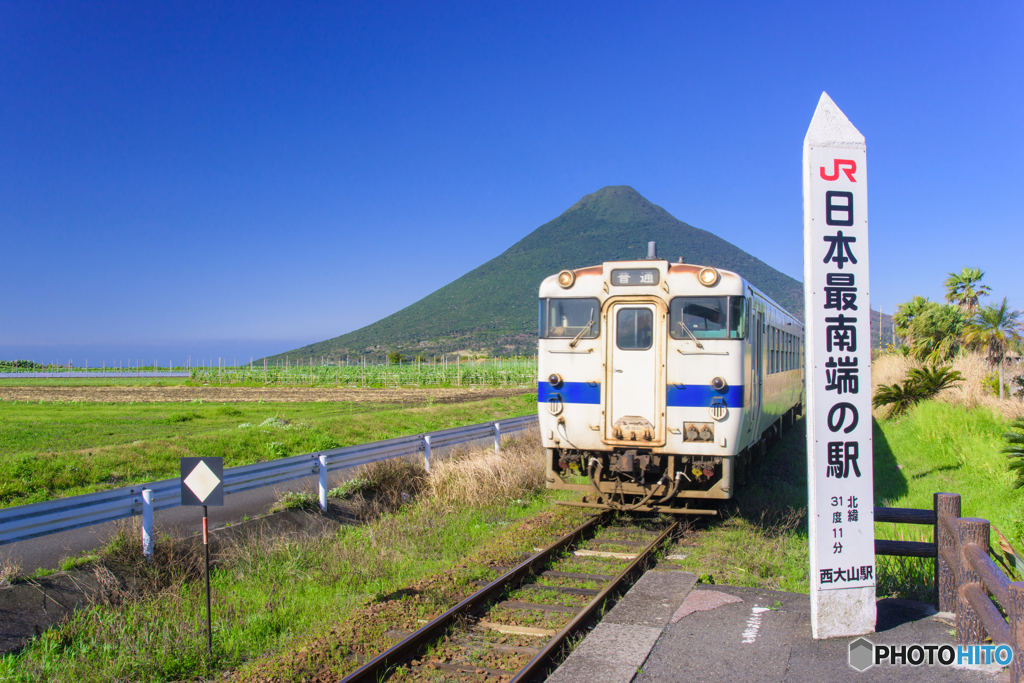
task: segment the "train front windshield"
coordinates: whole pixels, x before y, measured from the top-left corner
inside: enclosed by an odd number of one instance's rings
[[[676,297],[670,301],[670,334],[675,339],[690,339],[690,334],[697,339],[744,339],[746,334],[746,306],[744,297],[734,296],[730,297]]]
[[[597,298],[565,299],[552,299],[540,299],[539,316],[539,338],[574,338],[578,335],[582,338],[594,338],[599,337],[601,305]]]

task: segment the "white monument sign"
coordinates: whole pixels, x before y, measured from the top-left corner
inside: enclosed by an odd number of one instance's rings
[[[807,436],[812,630],[815,639],[873,633],[876,621],[871,390],[866,151],[865,139],[827,95],[823,92],[805,138],[803,150],[804,264],[806,341]]]

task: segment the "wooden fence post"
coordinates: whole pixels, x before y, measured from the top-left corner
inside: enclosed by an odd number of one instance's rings
[[[933,498],[933,507],[936,517],[936,522],[933,534],[933,540],[936,546],[936,559],[934,565],[935,606],[939,612],[954,612],[956,607],[957,578],[956,574],[957,568],[948,564],[943,556],[942,548],[956,549],[956,540],[940,522],[941,516],[945,514],[955,519],[961,518],[961,499],[959,494],[949,493],[934,493]]]
[[[984,642],[987,634],[977,613],[967,598],[966,589],[972,585],[978,585],[987,592],[979,574],[972,566],[965,552],[967,546],[972,544],[980,546],[987,554],[989,548],[990,528],[988,520],[973,518],[961,518],[957,524],[957,556],[958,560],[956,602],[956,644],[975,644]]]
[[[1011,682],[1016,683],[1024,680],[1024,639],[1024,582],[1011,582],[1008,587],[1011,604],[1004,606],[1007,612],[1011,645],[1014,652],[1014,658],[1010,666]]]

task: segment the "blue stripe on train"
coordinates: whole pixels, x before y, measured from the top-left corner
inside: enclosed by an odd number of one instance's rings
[[[668,385],[666,406],[671,407],[709,407],[713,398],[718,397],[723,397],[727,407],[740,408],[744,406],[744,386],[728,386],[724,391],[720,392],[705,384],[696,385]]]
[[[564,403],[591,404],[600,404],[600,384],[596,382],[563,382],[562,386],[556,388],[547,382],[538,382],[538,403],[545,403],[552,399],[557,399]]]
[[[718,392],[706,384],[683,386],[670,384],[667,388],[667,397],[666,406],[671,407],[710,407],[713,397],[725,397],[726,407],[741,408],[744,402],[744,386],[730,386],[723,392]],[[547,382],[538,382],[538,402],[544,403],[556,398],[564,403],[583,404],[600,404],[601,394],[600,382],[563,382],[562,387],[554,388]]]

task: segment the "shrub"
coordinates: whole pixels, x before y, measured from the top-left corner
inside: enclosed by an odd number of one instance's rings
[[[298,492],[287,492],[279,498],[279,500],[270,507],[270,513],[287,510],[298,510],[313,511],[319,509],[319,502],[317,497],[308,491],[302,491]]]
[[[358,494],[367,493],[370,491],[371,487],[369,480],[361,477],[355,477],[330,490],[327,495],[332,498],[349,499]]]
[[[459,509],[463,507],[482,507],[505,504],[517,500],[528,499],[545,487],[545,472],[541,446],[537,437],[521,437],[506,440],[500,452],[496,453],[490,449],[469,451],[439,462],[432,468],[429,484],[432,499],[447,509]]]
[[[999,372],[992,372],[985,376],[983,383],[984,386],[992,395],[997,396],[999,395]],[[1005,395],[1011,395],[1010,383],[1004,381],[1004,391]]]
[[[879,385],[872,400],[872,405],[876,408],[890,406],[889,416],[894,417],[903,413],[918,402],[929,399],[945,389],[953,386],[963,379],[961,373],[953,370],[950,366],[934,366],[910,369],[903,384]]]
[[[1021,488],[1024,484],[1024,417],[1015,419],[1010,425],[1010,428],[1016,431],[1005,433],[1003,437],[1008,445],[1000,451],[1007,455],[1011,460],[1008,467],[1013,474],[1015,474],[1016,478],[1012,485],[1015,488]]]

